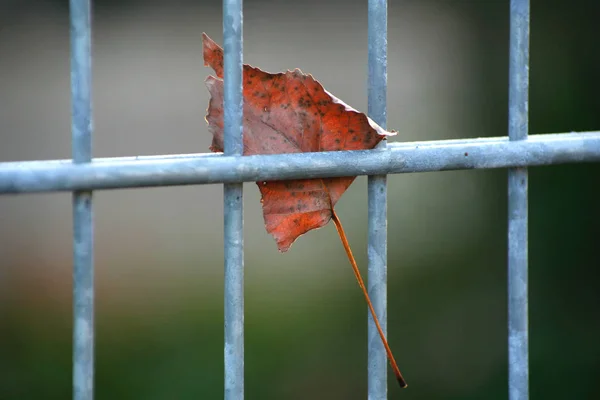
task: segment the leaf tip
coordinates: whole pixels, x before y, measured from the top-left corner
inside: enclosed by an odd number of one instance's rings
[[[287,252],[290,248],[292,244],[293,243],[288,240],[284,240],[286,239],[279,240],[278,238],[276,238],[277,246],[279,252],[282,253],[282,254]]]
[[[214,43],[210,37],[205,33],[207,32],[202,32],[203,49],[205,50],[210,47],[212,43]],[[207,66],[207,61],[205,56],[205,66]]]
[[[204,32],[202,33],[203,41],[203,52],[204,66],[206,67],[210,66],[214,69],[218,77],[222,77],[223,73],[223,49],[213,40]]]

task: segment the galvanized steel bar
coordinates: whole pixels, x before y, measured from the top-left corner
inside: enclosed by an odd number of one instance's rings
[[[509,400],[525,400],[529,398],[528,326],[528,172],[526,167],[508,169],[508,343],[509,365]],[[530,18],[530,7],[529,0],[511,0],[510,5],[509,106],[509,137],[511,141],[527,140],[528,133],[529,50]]]
[[[224,360],[225,372],[225,400],[242,400],[244,396],[244,274],[243,251],[243,183],[229,183],[224,185],[224,227],[225,287],[224,291],[225,317],[224,329],[225,333]],[[243,42],[242,33],[243,7],[242,0],[223,0],[224,65],[224,155],[239,156],[243,153],[242,125],[243,121],[243,99],[242,94]]]
[[[367,282],[368,290],[375,312],[384,333],[387,337],[387,175],[370,175],[368,179],[368,278]],[[368,6],[368,116],[385,129],[387,121],[387,0],[369,0]],[[387,400],[387,363],[386,352],[371,314],[367,308],[368,320],[368,400]],[[383,140],[379,145],[378,149],[385,149],[387,141]]]
[[[74,165],[67,160],[7,162],[0,163],[0,194],[6,194],[147,187],[244,182],[254,182],[266,180],[313,178],[399,173],[428,172],[452,170],[483,169],[552,165],[568,163],[600,162],[600,131],[596,132],[533,135],[524,140],[510,142],[507,137],[401,143],[388,143],[386,150],[362,151],[345,151],[245,156],[225,156],[221,154],[195,154],[107,158],[94,159],[92,163]]]
[[[73,331],[73,399],[78,400],[92,400],[94,396],[94,280],[92,191],[83,191],[73,192],[73,300],[74,304]],[[70,0],[71,71],[72,111],[72,145],[73,163],[80,165],[91,161],[92,145],[91,66],[91,0]]]

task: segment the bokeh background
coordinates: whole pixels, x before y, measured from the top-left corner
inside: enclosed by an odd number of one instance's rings
[[[95,196],[96,300],[96,395],[98,399],[217,399],[223,396],[223,321],[222,188],[218,185],[96,192]],[[507,399],[506,170],[393,175],[389,179],[389,340],[410,387],[401,393],[390,379],[390,399]],[[286,254],[280,254],[264,229],[257,187],[245,184],[246,346],[246,395],[247,399],[366,399],[366,308],[333,225],[301,237]],[[95,157],[204,152],[211,142],[203,116],[208,102],[201,48],[202,31],[222,43],[221,1],[97,1],[94,6],[94,153]],[[405,141],[507,135],[509,1],[393,1],[389,4],[389,127],[401,132],[394,140]],[[530,189],[530,325],[531,395],[538,399],[600,399],[597,381],[600,370],[600,164],[531,168]],[[0,196],[0,400],[71,398],[72,267],[70,194]],[[0,161],[70,158],[69,30],[67,1],[0,0]],[[314,75],[329,90],[359,110],[367,111],[367,1],[323,1],[245,0],[244,61],[270,71],[299,68]],[[600,33],[597,1],[532,0],[531,49],[530,133],[600,130]],[[361,268],[366,274],[366,178],[360,177],[339,202],[338,210]]]

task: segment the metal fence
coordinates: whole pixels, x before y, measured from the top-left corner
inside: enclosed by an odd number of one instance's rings
[[[508,309],[509,399],[528,399],[528,296],[527,291],[528,167],[573,162],[600,162],[600,131],[528,136],[529,0],[510,0],[509,137],[384,144],[372,151],[331,152],[277,155],[240,156],[242,151],[242,0],[223,0],[225,154],[197,154],[91,159],[92,116],[91,91],[91,0],[70,0],[72,120],[72,160],[8,162],[0,163],[0,194],[12,194],[63,191],[73,191],[74,265],[73,399],[92,400],[94,390],[94,287],[92,190],[123,188],[214,183],[224,183],[225,269],[225,399],[242,400],[244,395],[243,196],[242,183],[283,179],[368,175],[368,286],[375,310],[386,331],[387,188],[385,174],[466,169],[508,168]],[[368,17],[368,115],[382,127],[386,126],[387,40],[387,1],[369,0]],[[368,325],[368,399],[387,399],[387,365],[385,352],[369,314]]]

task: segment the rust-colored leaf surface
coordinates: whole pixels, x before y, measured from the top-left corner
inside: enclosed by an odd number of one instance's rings
[[[322,85],[311,76],[296,70],[273,74],[245,64],[243,70],[243,155],[373,149],[384,137],[396,134],[383,129],[364,114],[355,110],[325,90]],[[285,252],[299,236],[311,230],[326,225],[332,217],[332,208],[356,177],[342,177],[340,178],[257,182],[262,196],[262,205],[266,229],[275,239],[280,251]],[[223,49],[203,33],[203,51],[205,66],[211,66],[217,75],[207,77],[206,84],[211,96],[206,118],[213,140],[210,149],[215,152],[223,152]]]

